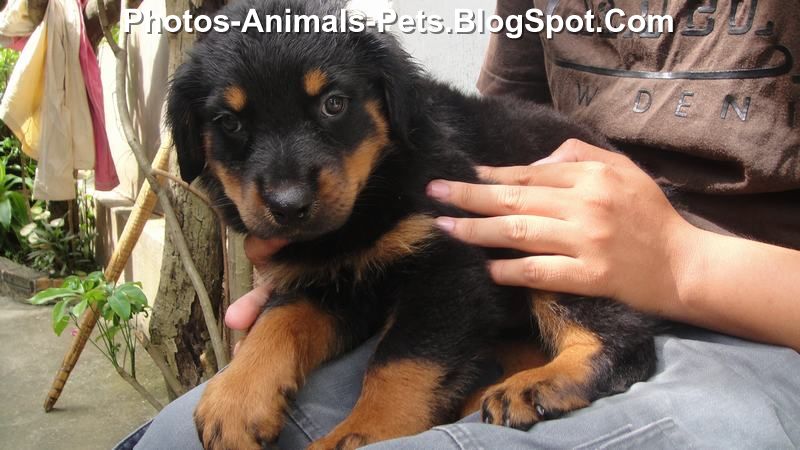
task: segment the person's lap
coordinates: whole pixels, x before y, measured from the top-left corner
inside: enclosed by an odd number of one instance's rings
[[[659,361],[656,375],[646,382],[636,384],[628,392],[599,400],[588,407],[556,420],[543,422],[526,432],[483,424],[476,413],[457,423],[438,427],[416,436],[374,444],[369,449],[442,448],[628,448],[799,448],[800,441],[800,355],[792,350],[752,343],[691,328],[684,328],[656,339]],[[323,436],[346,417],[358,397],[365,368],[376,343],[372,340],[353,352],[324,366],[310,376],[292,405],[278,444],[281,449],[305,448],[311,441]],[[201,385],[165,408],[146,429],[134,434],[118,445],[118,449],[193,449],[201,448],[191,415],[205,385]]]

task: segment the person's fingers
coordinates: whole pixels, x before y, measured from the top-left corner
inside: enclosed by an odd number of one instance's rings
[[[490,216],[520,214],[531,214],[558,218],[562,217],[564,205],[569,203],[567,189],[544,187],[539,187],[471,184],[467,183],[439,180],[435,180],[429,184],[427,191],[429,195],[439,201],[451,204],[465,210],[481,215]]]
[[[234,356],[237,354],[240,347],[242,341],[240,340],[238,341],[237,341],[235,345],[233,350],[233,354]]]
[[[550,164],[506,167],[492,167],[480,166],[476,168],[480,177],[485,181],[502,185],[510,185],[533,186],[557,188],[570,188],[575,186],[579,180],[592,170],[605,164],[600,162],[590,161],[583,162],[555,163]]]
[[[225,323],[230,328],[238,330],[245,331],[251,327],[261,313],[269,297],[272,288],[266,284],[255,288],[237,300],[229,306],[225,314]]]
[[[287,244],[286,240],[276,239],[265,240],[252,236],[248,235],[245,240],[244,245],[245,254],[252,264],[256,266],[265,265],[274,254]]]
[[[489,183],[504,185],[535,186],[543,186],[561,188],[566,188],[573,187],[576,179],[579,175],[578,169],[567,165],[561,165],[557,166],[551,165],[535,166],[529,165],[525,166],[495,167],[481,166],[476,168],[478,174],[481,179]]]
[[[575,253],[574,243],[578,241],[577,232],[572,224],[561,220],[543,217],[527,215],[513,215],[473,219],[459,219],[447,217],[440,217],[436,219],[437,226],[459,240],[475,245],[486,247],[515,249],[530,253],[538,253],[571,255]]]
[[[490,274],[496,283],[503,285],[527,287],[547,291],[562,292],[580,295],[596,295],[599,287],[592,277],[588,276],[583,263],[579,260],[571,257],[559,255],[542,255],[510,260],[499,260],[491,261],[489,265]]]
[[[549,156],[532,164],[535,167],[551,164],[570,162],[595,161],[605,163],[611,165],[623,167],[636,165],[631,160],[624,155],[597,147],[576,139],[570,139],[565,142]]]

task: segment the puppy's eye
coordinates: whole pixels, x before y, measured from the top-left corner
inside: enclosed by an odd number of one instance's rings
[[[231,114],[227,113],[223,113],[214,118],[213,121],[221,126],[226,133],[231,134],[235,134],[241,131],[243,127],[241,123],[238,118]]]
[[[323,104],[322,111],[325,116],[332,117],[343,113],[347,108],[350,99],[340,96],[334,95],[329,97],[325,100]]]

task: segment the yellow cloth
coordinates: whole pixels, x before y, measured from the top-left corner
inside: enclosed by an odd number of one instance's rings
[[[67,200],[75,197],[73,173],[77,169],[92,169],[94,165],[94,140],[91,115],[79,59],[81,11],[76,0],[50,0],[43,23],[33,32],[21,54],[9,81],[0,106],[0,117],[21,141],[25,152],[39,162],[34,187],[34,197],[46,200]]]

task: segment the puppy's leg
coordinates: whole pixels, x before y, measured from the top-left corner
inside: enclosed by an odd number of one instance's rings
[[[379,345],[367,371],[360,397],[350,415],[324,438],[311,444],[309,450],[350,450],[375,442],[416,434],[455,419],[470,384],[474,384],[479,374],[473,364],[477,351],[464,349],[464,353],[437,350],[431,347],[432,342],[456,342],[460,336],[454,336],[428,329],[404,327],[399,319],[386,334]],[[457,365],[454,357],[466,360],[465,355],[473,356],[472,361]]]
[[[502,369],[501,377],[492,384],[499,383],[521,372],[543,366],[549,362],[549,358],[538,342],[529,337],[525,339],[511,340],[504,340],[495,345],[492,350],[493,357]],[[462,407],[459,417],[463,418],[481,409],[483,396],[492,385],[487,385],[469,394]]]
[[[481,407],[484,422],[526,430],[539,421],[558,417],[563,414],[584,407],[597,398],[625,390],[633,383],[647,378],[654,371],[655,353],[652,337],[653,322],[607,299],[560,299],[548,294],[538,294],[532,303],[543,341],[549,346],[553,355],[552,361],[541,367],[521,372],[492,387],[484,394]]]
[[[320,364],[341,351],[341,338],[337,336],[337,327],[333,317],[317,308],[310,301],[300,300],[272,308],[259,319],[242,343],[238,352],[228,368],[214,377],[208,384],[195,412],[195,420],[202,443],[206,449],[261,449],[263,444],[270,443],[276,440],[283,425],[286,397],[294,394],[302,383],[304,376]]]
[[[438,392],[447,372],[441,367],[429,361],[410,359],[392,361],[369,368],[364,381],[361,395],[350,415],[326,437],[312,444],[308,449],[313,450],[333,449],[340,450],[354,449],[375,442],[419,433],[433,426],[437,408]]]

